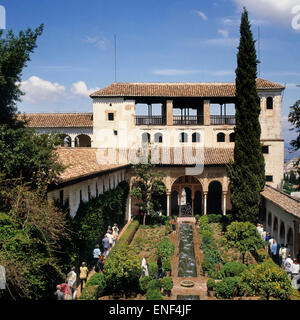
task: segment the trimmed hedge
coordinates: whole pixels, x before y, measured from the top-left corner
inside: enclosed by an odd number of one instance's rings
[[[85,287],[82,292],[79,298],[81,300],[98,300],[99,296],[98,295],[99,286],[95,285],[90,285],[89,287],[85,286]]]
[[[161,290],[155,289],[150,289],[152,290],[148,290],[146,294],[146,300],[163,300],[163,297],[160,291]]]
[[[214,279],[209,278],[207,281],[206,286],[207,286],[207,290],[210,290],[211,291],[215,289],[216,285],[216,283]]]
[[[219,282],[216,283],[215,291],[216,295],[217,299],[218,298],[230,299],[239,294],[240,289],[241,279],[238,277],[228,277],[226,278],[225,278]]]
[[[241,263],[242,262],[227,262],[223,267],[221,270],[222,276],[225,277],[230,277],[239,276],[247,267],[246,265]]]
[[[129,245],[131,242],[135,234],[139,227],[139,221],[135,219],[130,224],[122,235],[117,241],[115,245],[112,249],[111,252],[121,246],[125,244],[125,245]]]
[[[98,297],[100,297],[105,292],[106,286],[107,284],[105,275],[101,273],[95,273],[87,282],[85,288],[92,286],[98,286]]]

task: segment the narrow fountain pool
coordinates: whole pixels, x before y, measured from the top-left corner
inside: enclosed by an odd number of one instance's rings
[[[192,224],[185,223],[181,223],[179,229],[179,260],[178,273],[178,277],[197,277],[196,262],[194,253],[193,230]]]

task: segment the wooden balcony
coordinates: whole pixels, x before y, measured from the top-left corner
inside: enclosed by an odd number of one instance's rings
[[[164,117],[160,116],[135,116],[135,121],[136,125],[164,125],[166,124],[166,120]]]
[[[210,124],[213,125],[235,125],[235,116],[233,115],[225,115],[227,116],[221,115],[211,115],[210,118]]]
[[[180,116],[173,116],[173,125],[203,125],[204,123],[204,117],[202,116],[184,116],[178,115]]]

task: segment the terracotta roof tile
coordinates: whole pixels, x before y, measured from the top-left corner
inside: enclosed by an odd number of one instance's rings
[[[299,218],[300,218],[300,201],[270,186],[266,185],[264,189],[261,193],[262,196],[267,199],[271,201],[275,204],[279,206],[284,210],[289,213]]]
[[[93,127],[93,113],[39,113],[33,114],[25,114],[25,119],[28,120],[28,126],[36,128],[53,127]],[[24,114],[21,114],[17,117],[21,120],[24,120]]]
[[[113,83],[104,88],[91,94],[90,97],[101,97],[124,96],[136,97],[141,96],[171,97],[235,97],[235,83]],[[283,90],[285,87],[279,84],[275,83],[259,78],[256,80],[257,85],[257,89],[263,90],[266,89],[278,89]]]
[[[117,149],[115,155],[117,156],[110,158],[106,158],[113,149],[83,148],[66,148],[60,147],[56,150],[59,162],[68,167],[61,175],[59,178],[59,182],[64,182],[91,175],[107,170],[114,169],[119,167],[128,166],[133,158],[132,154],[138,155],[138,150],[126,149],[123,150]],[[233,149],[225,148],[209,148],[199,149],[185,147],[185,149],[177,148],[159,148],[159,153],[158,158],[155,164],[166,165],[193,165],[197,164],[212,165],[216,164],[221,165],[228,163],[231,160],[233,160]],[[124,160],[119,162],[121,153],[125,155]],[[168,155],[171,157],[164,157],[163,154]],[[201,160],[205,162],[199,162],[199,156]],[[180,152],[182,152],[182,156],[180,156]],[[197,162],[196,164],[195,157],[196,156]],[[129,154],[130,151],[131,157]]]

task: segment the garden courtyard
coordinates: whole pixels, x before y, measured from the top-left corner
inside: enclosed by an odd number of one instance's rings
[[[85,300],[221,300],[227,299],[236,300],[299,300],[300,296],[297,290],[292,288],[291,281],[284,270],[273,262],[265,247],[255,226],[249,223],[243,223],[231,222],[230,216],[212,215],[193,218],[176,218],[176,232],[173,231],[168,217],[162,216],[158,217],[154,216],[144,225],[135,218],[124,227],[119,239],[109,255],[103,273],[91,272],[87,284],[78,298]],[[164,275],[163,279],[157,280],[157,258],[161,254]],[[141,262],[143,258],[147,259],[149,276],[142,275]],[[186,243],[181,243],[185,228],[189,229]],[[236,233],[241,239],[232,241]],[[248,249],[240,249],[246,247],[245,243],[250,244]],[[183,253],[188,246],[189,253]],[[241,238],[243,232],[245,237]],[[238,232],[233,228],[238,228]]]

